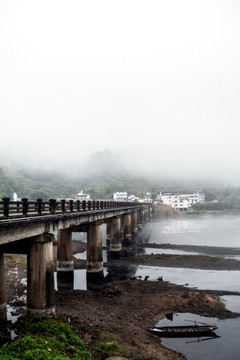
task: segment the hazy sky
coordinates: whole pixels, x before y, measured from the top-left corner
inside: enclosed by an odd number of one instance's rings
[[[65,0],[14,0],[0,0],[0,112],[1,126],[0,151],[2,160],[10,158],[17,161],[58,165],[67,161],[76,162],[97,151],[108,149],[136,162],[147,170],[154,167],[156,171],[178,173],[187,177],[195,174],[214,175],[240,182],[240,144],[239,140],[240,116],[240,0],[126,0]]]

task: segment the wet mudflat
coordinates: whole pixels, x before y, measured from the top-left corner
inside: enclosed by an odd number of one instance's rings
[[[101,292],[95,293],[90,291],[78,290],[56,292],[57,315],[66,319],[73,327],[81,338],[91,344],[95,343],[101,340],[108,341],[116,340],[127,348],[130,354],[129,358],[150,360],[157,359],[183,359],[184,356],[165,347],[161,343],[160,339],[148,332],[147,328],[153,326],[169,312],[177,313],[186,312],[223,319],[237,316],[225,308],[224,304],[219,300],[219,296],[229,294],[225,291],[203,291],[179,286],[163,281],[152,281],[141,279],[127,279],[123,281],[116,281],[104,285]],[[8,301],[25,291],[24,285],[19,281],[17,290],[13,282],[8,281]],[[84,250],[85,244],[74,242],[74,252],[80,252]],[[25,266],[18,266],[18,278],[26,277]],[[76,268],[85,268],[85,260],[74,259]],[[114,267],[122,266],[122,261],[131,264],[132,260],[114,260]],[[14,276],[9,267],[6,271],[9,276]],[[197,261],[194,255],[193,262]],[[149,258],[148,265],[152,264]]]
[[[190,221],[190,228],[188,222],[173,224],[168,220],[164,226],[161,222],[154,225],[153,237],[147,243],[141,242],[133,249],[131,257],[127,248],[121,260],[105,260],[105,267],[112,275],[113,282],[104,284],[102,291],[96,292],[80,290],[56,291],[57,315],[67,320],[73,327],[81,338],[91,344],[95,343],[101,340],[108,341],[116,340],[128,349],[130,359],[162,360],[185,359],[183,353],[190,358],[185,346],[178,348],[168,344],[147,331],[147,327],[152,327],[169,313],[189,313],[217,319],[227,322],[228,326],[238,321],[239,288],[236,283],[236,290],[232,291],[233,281],[230,282],[229,291],[224,290],[221,286],[214,290],[210,287],[199,289],[196,282],[187,285],[185,275],[201,271],[208,273],[233,272],[234,276],[239,277],[239,263],[236,259],[226,258],[226,256],[238,256],[240,250],[236,246],[236,238],[238,232],[237,222],[234,218],[234,235],[231,241],[227,240],[228,244],[224,247],[225,241],[218,239],[222,246],[211,246],[211,239],[206,239],[206,234],[210,234],[214,244],[217,244],[211,231],[200,221],[200,230]],[[7,289],[9,301],[24,290],[24,284],[18,284],[18,288],[9,280]],[[179,273],[181,268],[183,272],[182,281],[179,285],[170,282],[169,277],[171,270]],[[75,254],[86,252],[86,242],[74,241],[73,250]],[[74,269],[85,269],[86,265],[84,258],[74,257]],[[226,308],[225,305],[229,295],[237,297],[236,306],[232,309]],[[18,266],[18,278],[26,277],[26,268]],[[145,247],[153,248],[153,255],[144,252]],[[8,272],[11,268],[6,268],[7,277],[15,277],[14,273]],[[154,269],[157,275],[151,280],[150,269]],[[184,253],[172,254],[172,250],[184,251]],[[236,353],[234,348],[232,357],[226,357],[233,360]],[[55,258],[56,262],[56,247],[54,247]],[[156,248],[160,253],[154,254]],[[226,231],[222,232],[226,239]],[[175,352],[165,346],[177,350]],[[166,252],[161,254],[161,248]],[[125,280],[119,281],[119,277]],[[203,237],[201,231],[205,232]],[[207,241],[210,246],[206,246]],[[161,276],[165,270],[165,275]]]
[[[107,341],[111,341],[116,340],[125,345],[133,355],[132,359],[180,359],[184,357],[164,348],[158,338],[148,332],[147,328],[154,325],[169,312],[186,312],[213,317],[224,318],[234,317],[236,315],[225,309],[224,305],[219,301],[218,295],[227,294],[227,292],[202,291],[189,289],[179,286],[174,285],[172,286],[164,282],[155,282],[140,280],[126,280],[105,285],[102,292],[98,294],[79,290],[60,292],[57,293],[57,307],[59,316],[63,315],[67,317],[74,327],[86,341],[94,342],[100,339]]]

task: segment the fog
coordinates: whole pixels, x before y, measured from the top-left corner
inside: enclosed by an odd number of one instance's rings
[[[0,0],[0,117],[1,121],[0,164],[12,163],[53,168],[68,164],[73,168],[81,166],[92,153],[108,149],[129,166],[147,173],[184,177],[216,177],[240,186],[239,136],[240,92],[240,4],[238,0],[171,0],[167,1],[115,0],[64,1],[60,0],[35,1],[27,0]]]

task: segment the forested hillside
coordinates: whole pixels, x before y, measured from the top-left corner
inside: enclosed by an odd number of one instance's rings
[[[68,178],[54,172],[50,174],[48,173],[42,174],[38,177],[36,173],[29,173],[25,171],[12,172],[7,169],[0,169],[0,193],[1,199],[4,195],[12,198],[13,192],[16,192],[20,198],[26,197],[32,200],[39,198],[46,200],[50,198],[64,198],[75,197],[80,190],[90,194],[92,199],[113,199],[113,193],[117,191],[126,191],[130,194],[134,194],[138,196],[144,196],[145,193],[149,191],[157,195],[161,191],[161,186],[142,177],[128,175],[120,176],[116,176],[105,174],[101,174],[96,176]]]
[[[176,179],[165,179],[163,175],[153,179],[146,174],[145,176],[139,176],[126,169],[122,163],[108,151],[102,151],[91,156],[87,164],[79,167],[73,176],[66,171],[48,170],[49,171],[27,169],[23,167],[16,169],[5,167],[0,167],[0,198],[7,196],[12,198],[14,191],[21,198],[26,197],[30,200],[35,200],[41,198],[46,201],[52,198],[74,198],[80,190],[90,194],[92,199],[112,199],[115,191],[126,191],[129,195],[133,194],[137,196],[143,197],[146,192],[151,192],[153,199],[161,192],[186,192],[199,191],[205,193],[206,201],[213,204],[212,201],[227,202],[227,207],[232,206],[237,207],[240,202],[240,187],[228,186],[218,183],[212,183],[201,181],[179,181]],[[219,205],[208,205],[207,206],[216,207],[223,206],[221,202]]]
[[[6,175],[1,166],[0,168],[0,198],[9,195],[7,194],[12,195],[14,186],[11,181],[11,179],[7,176]]]
[[[112,199],[115,191],[127,191],[129,195],[133,194],[137,196],[143,196],[147,192],[151,192],[155,197],[163,188],[159,181],[154,181],[146,177],[134,175],[128,172],[120,162],[108,151],[104,151],[92,155],[86,165],[78,168],[77,174],[75,170],[74,176],[65,171],[56,171],[33,170],[25,168],[20,168],[13,170],[6,167],[0,169],[0,197],[7,196],[11,198],[15,191],[19,198],[26,197],[32,200],[39,198],[46,200],[53,198],[74,198],[80,190],[90,194],[92,199]]]

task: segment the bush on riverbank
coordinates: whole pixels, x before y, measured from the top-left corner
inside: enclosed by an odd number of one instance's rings
[[[120,346],[116,343],[107,344],[100,342],[91,352],[88,348],[88,345],[81,340],[78,336],[76,336],[69,325],[58,320],[52,319],[46,319],[37,318],[30,320],[20,321],[17,326],[18,338],[6,345],[6,343],[0,350],[0,359],[5,360],[67,360],[71,359],[76,360],[99,360],[104,359],[109,356],[120,355]]]
[[[240,213],[240,198],[235,196],[231,196],[227,198],[219,201],[211,202],[197,203],[192,206],[191,211],[195,212],[196,213],[204,213],[202,212],[208,213],[210,212],[215,213],[219,213],[223,214],[227,213],[238,214]]]

